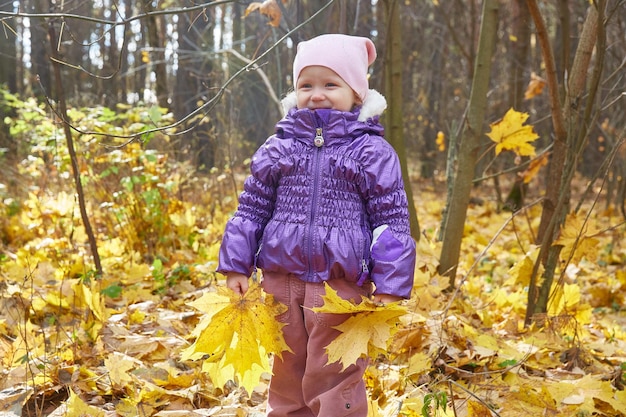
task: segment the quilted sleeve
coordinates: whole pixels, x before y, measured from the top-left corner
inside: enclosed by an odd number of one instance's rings
[[[221,244],[217,272],[223,273],[230,272],[237,272],[250,276],[254,267],[254,258],[265,226],[271,217],[274,209],[276,188],[273,172],[273,163],[268,151],[270,140],[253,155],[251,166],[251,175],[244,181],[244,191],[239,195],[238,207],[232,218],[227,222]]]
[[[368,180],[367,212],[372,229],[371,262],[370,275],[376,287],[375,293],[395,295],[405,298],[410,298],[413,283],[416,258],[416,246],[410,232],[410,227],[407,196],[404,187],[399,160],[395,152],[389,145],[365,166]]]

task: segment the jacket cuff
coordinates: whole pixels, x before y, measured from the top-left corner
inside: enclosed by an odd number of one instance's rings
[[[404,242],[395,236],[386,224],[375,229],[373,233],[373,241],[371,247],[372,268],[371,273],[372,279],[376,287],[375,294],[384,294],[395,295],[404,298],[410,298],[413,285],[414,270],[416,261],[415,256],[415,243],[410,236],[402,236]]]

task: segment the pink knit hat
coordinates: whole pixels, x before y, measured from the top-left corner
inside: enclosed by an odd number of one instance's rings
[[[310,40],[299,43],[293,65],[293,76],[294,86],[297,85],[298,78],[303,68],[316,65],[327,67],[334,71],[364,100],[368,91],[368,81],[367,76],[368,66],[372,64],[377,56],[374,43],[369,38],[337,34],[324,34]]]

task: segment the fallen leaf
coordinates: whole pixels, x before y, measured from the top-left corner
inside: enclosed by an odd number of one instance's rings
[[[104,363],[105,366],[109,372],[109,377],[114,386],[123,387],[128,383],[132,381],[132,377],[128,372],[137,366],[138,361],[120,352],[113,352],[113,354],[105,358]]]
[[[591,261],[595,261],[598,253],[597,247],[598,243],[596,236],[600,233],[593,220],[584,218],[576,213],[570,213],[567,217],[565,223],[561,228],[559,236],[554,243],[554,245],[562,245],[561,260],[569,260],[571,257],[571,262],[577,263],[584,257]]]
[[[105,417],[105,412],[95,407],[91,406],[87,404],[70,389],[70,396],[67,402],[67,412],[63,415],[66,417]]]

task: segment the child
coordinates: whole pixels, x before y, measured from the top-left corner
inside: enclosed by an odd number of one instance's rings
[[[267,417],[313,417],[367,416],[367,399],[363,376],[368,361],[360,359],[342,372],[340,363],[327,364],[325,348],[340,332],[332,328],[347,319],[347,315],[313,313],[310,308],[322,306],[325,282],[344,298],[359,302],[362,296],[372,296],[375,302],[386,303],[410,297],[415,263],[415,243],[410,235],[407,202],[397,154],[383,138],[383,129],[378,120],[386,105],[384,97],[374,90],[368,90],[367,70],[377,55],[373,42],[366,38],[328,33],[299,44],[293,66],[294,91],[283,100],[286,115],[276,126],[276,131],[253,156],[250,175],[246,180],[237,211],[227,224],[220,252],[219,272],[226,274],[228,287],[242,295],[248,290],[248,278],[257,267],[263,269],[263,288],[289,309],[277,319],[288,324],[283,328],[285,340],[293,352],[283,352],[283,358],[274,357],[273,374],[269,388]]]

